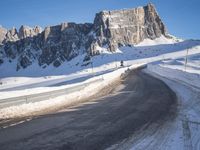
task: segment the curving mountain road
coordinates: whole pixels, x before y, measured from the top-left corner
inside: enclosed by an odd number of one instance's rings
[[[0,150],[33,150],[37,149],[54,150],[98,150],[105,149],[131,136],[144,125],[149,125],[157,121],[164,120],[164,118],[172,114],[168,112],[176,105],[176,97],[174,92],[166,86],[163,82],[140,71],[132,71],[127,78],[121,81],[121,83],[117,87],[113,87],[113,91],[107,96],[92,100],[91,101],[75,107],[68,108],[65,110],[52,114],[39,117],[27,122],[18,125],[3,129],[0,129]]]

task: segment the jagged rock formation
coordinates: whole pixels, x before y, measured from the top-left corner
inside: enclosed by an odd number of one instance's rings
[[[13,28],[7,31],[5,38],[2,42],[5,43],[11,41],[15,41],[19,40],[17,29],[13,27]]]
[[[30,28],[30,27],[22,25],[19,30],[19,31],[18,35],[19,39],[23,39],[28,37],[32,37],[37,35],[42,32],[42,29],[38,26],[33,27],[35,28]]]
[[[2,44],[2,43],[6,37],[7,29],[4,28],[0,26],[0,44]]]
[[[163,23],[157,13],[154,6],[151,3],[146,6],[132,9],[124,10],[108,11],[104,11],[97,13],[93,24],[89,23],[82,24],[68,23],[63,23],[60,25],[46,27],[41,33],[41,28],[37,26],[33,28],[25,26],[21,26],[19,32],[14,28],[10,30],[7,30],[1,27],[0,30],[0,44],[3,44],[0,47],[0,64],[3,63],[4,58],[7,57],[11,62],[13,59],[17,59],[17,71],[21,68],[25,68],[33,63],[33,62],[38,61],[38,64],[44,68],[48,65],[52,64],[56,67],[60,66],[64,61],[68,61],[77,56],[80,52],[80,50],[84,51],[90,55],[95,55],[100,53],[99,47],[106,47],[110,51],[114,52],[118,47],[128,45],[133,45],[138,43],[142,41],[146,38],[154,39],[162,35],[167,37],[166,29]]]
[[[42,65],[46,64],[48,65],[52,63],[53,63],[53,65],[57,67],[58,66],[63,62],[67,60],[68,61],[70,60],[79,54],[79,49],[84,48],[85,44],[85,40],[87,35],[90,31],[92,27],[92,24],[87,24],[89,23],[84,24],[66,23],[62,23],[61,25],[50,27],[45,28],[41,35],[41,39],[42,41],[41,45],[42,53],[39,59],[39,64]],[[48,60],[47,58],[48,55]]]
[[[0,28],[0,44],[5,44],[7,42],[13,42],[26,38],[36,36],[40,33],[42,32],[42,31],[41,27],[37,26],[33,27],[35,28],[30,28],[32,27],[22,25],[19,30],[19,33],[15,27],[11,28],[13,29],[8,30],[1,27]]]
[[[162,35],[167,36],[166,29],[160,18],[157,13],[153,5],[154,4],[148,4],[148,5],[144,7],[140,7],[133,9],[124,10],[108,11],[103,11],[97,14],[96,15],[94,22],[94,29],[93,29],[96,34],[96,37],[94,41],[93,39],[93,43],[102,47],[103,46],[107,46],[110,51],[115,51],[119,46],[126,45],[132,45],[137,44],[142,41],[146,38],[154,39],[161,36]],[[97,50],[94,45],[94,47],[90,49],[94,54]]]

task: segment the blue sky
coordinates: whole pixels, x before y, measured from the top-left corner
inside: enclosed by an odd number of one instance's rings
[[[163,21],[166,25],[169,32],[174,35],[185,39],[190,38],[200,39],[200,0],[137,0],[1,0],[0,5],[0,23],[3,27],[10,28],[14,26],[18,28],[23,24],[31,26],[38,25],[44,28],[45,26],[52,25],[60,24],[62,22],[75,22],[79,23],[92,22],[96,13],[102,10],[110,10],[127,8],[131,8],[145,5],[151,1],[156,7],[159,14]]]

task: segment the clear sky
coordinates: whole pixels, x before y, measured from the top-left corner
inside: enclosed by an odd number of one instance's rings
[[[14,26],[19,28],[21,24],[30,26],[39,25],[44,28],[45,26],[52,25],[60,24],[62,22],[75,22],[79,23],[92,22],[96,13],[102,10],[110,10],[128,8],[132,8],[145,5],[150,2],[151,2],[155,5],[160,16],[167,27],[168,31],[172,34],[178,37],[185,38],[185,39],[190,38],[200,39],[200,0],[0,0],[0,23],[3,27],[10,28]]]

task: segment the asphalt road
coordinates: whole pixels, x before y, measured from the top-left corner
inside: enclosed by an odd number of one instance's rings
[[[118,86],[114,87],[112,92],[107,96],[91,100],[90,102],[74,107],[65,109],[65,110],[52,114],[41,116],[30,121],[4,129],[0,129],[0,150],[38,150],[42,149],[49,150],[98,150],[105,149],[133,135],[138,130],[145,125],[147,125],[163,119],[169,115],[170,109],[176,105],[176,97],[173,91],[166,86],[163,82],[140,71],[132,71],[126,79],[122,80]]]

